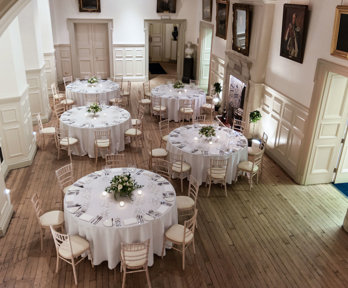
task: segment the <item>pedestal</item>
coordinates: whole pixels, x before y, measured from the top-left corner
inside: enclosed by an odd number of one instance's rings
[[[185,83],[189,83],[191,78],[192,80],[193,78],[193,66],[194,62],[193,58],[184,58],[184,68],[182,82]]]

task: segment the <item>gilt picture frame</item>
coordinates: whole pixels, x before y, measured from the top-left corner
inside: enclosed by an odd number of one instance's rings
[[[227,0],[217,0],[216,3],[216,36],[226,40],[227,36],[228,27],[229,9],[229,1]]]
[[[157,0],[157,13],[176,13],[176,0]]]
[[[211,22],[212,18],[213,0],[202,0],[202,18],[204,21]]]
[[[236,3],[238,4],[233,4],[233,12],[232,35],[233,40],[232,45],[232,50],[236,51],[243,54],[243,55],[248,56],[249,54],[250,33],[251,31],[251,6],[246,4],[240,4]]]
[[[101,12],[100,1],[101,0],[79,0],[79,11],[82,12]]]
[[[331,55],[338,57],[343,58],[348,60],[348,6],[337,6],[336,8],[334,25],[333,32],[331,48]]]

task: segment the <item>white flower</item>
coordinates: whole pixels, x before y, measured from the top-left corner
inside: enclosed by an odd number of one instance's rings
[[[118,186],[118,190],[121,190],[123,187],[120,183]]]

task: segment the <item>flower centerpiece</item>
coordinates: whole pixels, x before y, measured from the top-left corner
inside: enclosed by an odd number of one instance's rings
[[[87,80],[89,84],[94,84],[98,82],[98,79],[96,77],[92,77]]]
[[[176,81],[173,86],[174,89],[180,89],[184,88],[184,83],[183,85],[182,81]]]
[[[117,198],[122,197],[126,197],[131,198],[132,196],[132,192],[136,189],[143,187],[142,185],[138,185],[136,181],[130,176],[132,175],[128,173],[126,174],[118,175],[114,176],[110,182],[111,185],[104,190],[108,193],[112,193],[115,199],[117,200]]]
[[[259,110],[255,110],[251,112],[250,111],[249,118],[249,123],[252,123],[253,124],[252,137],[252,138],[254,137],[254,133],[255,125],[260,119],[261,121],[262,116]]]
[[[200,135],[206,137],[207,139],[211,139],[212,137],[216,136],[215,130],[212,126],[208,125],[210,126],[205,126],[200,129],[199,132]]]
[[[102,111],[102,108],[97,104],[99,103],[94,103],[90,105],[87,110],[88,113],[93,113],[94,117],[96,114],[96,113]]]

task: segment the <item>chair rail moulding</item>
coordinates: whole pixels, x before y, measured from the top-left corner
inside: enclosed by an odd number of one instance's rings
[[[75,29],[75,24],[107,24],[108,28],[108,38],[109,66],[110,76],[114,75],[114,67],[112,59],[113,59],[113,19],[97,19],[93,18],[89,19],[67,18],[67,25],[69,33],[69,37],[71,48],[72,70],[72,74],[73,78],[80,78],[80,71],[78,63],[76,40]]]
[[[129,81],[145,81],[145,44],[113,44],[113,51],[114,59],[113,57],[114,72],[114,76],[123,77],[124,80]]]

